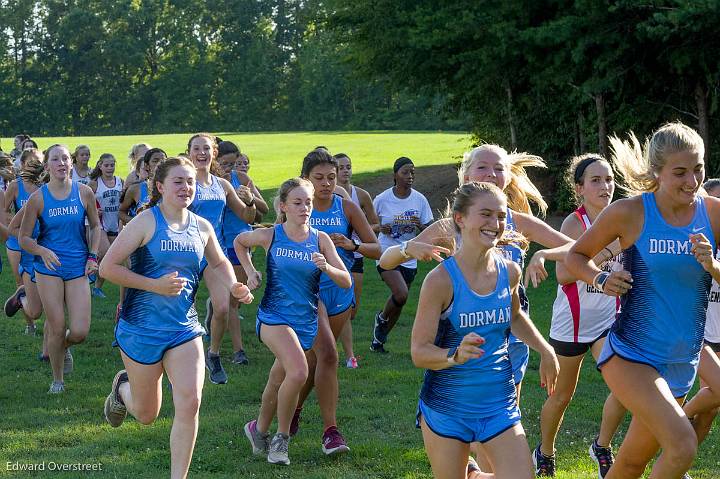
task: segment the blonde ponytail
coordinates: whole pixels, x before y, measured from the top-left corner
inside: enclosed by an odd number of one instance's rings
[[[529,214],[533,214],[530,206],[530,202],[534,203],[538,206],[540,215],[545,216],[548,206],[540,192],[528,176],[525,168],[530,167],[546,168],[547,166],[541,157],[523,152],[514,152],[507,156],[510,165],[511,177],[510,182],[504,191],[507,197],[509,207],[514,211]]]
[[[674,122],[665,124],[653,133],[650,139],[641,146],[639,141],[633,132],[629,133],[628,140],[622,140],[616,136],[610,137],[611,163],[623,180],[617,184],[629,196],[637,195],[646,192],[655,192],[659,187],[657,179],[659,173],[666,163],[668,155],[684,152],[696,153],[701,159],[704,155],[704,144],[702,139],[696,131],[681,122]]]
[[[510,181],[504,190],[510,210],[531,214],[530,200],[540,208],[540,214],[544,216],[548,206],[537,188],[528,177],[525,168],[530,167],[546,168],[546,165],[541,157],[523,152],[522,153],[514,152],[509,154],[505,149],[495,144],[483,144],[465,153],[458,172],[459,185],[461,186],[465,183],[468,170],[480,155],[487,152],[492,152],[503,160],[509,168],[509,175]]]

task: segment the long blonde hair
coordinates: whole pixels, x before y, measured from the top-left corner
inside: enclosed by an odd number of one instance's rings
[[[546,168],[546,164],[541,157],[523,152],[508,153],[505,149],[495,144],[483,144],[463,154],[463,160],[458,171],[459,184],[463,185],[468,170],[481,153],[492,152],[498,155],[509,166],[510,180],[504,191],[510,209],[523,213],[532,214],[530,202],[534,203],[538,206],[540,214],[544,216],[548,207],[540,192],[527,175],[526,168],[533,167]]]
[[[133,144],[128,155],[128,158],[131,169],[134,170],[136,169],[136,163],[143,157],[138,157],[137,154],[141,147],[145,147],[150,150],[151,146],[146,143]]]
[[[659,187],[657,177],[660,171],[666,164],[668,155],[684,152],[694,153],[703,158],[705,149],[703,140],[695,130],[680,122],[673,122],[662,125],[642,146],[633,132],[629,133],[627,141],[615,136],[610,137],[610,143],[612,163],[615,169],[623,179],[618,186],[627,194],[631,196],[646,192],[655,192]]]

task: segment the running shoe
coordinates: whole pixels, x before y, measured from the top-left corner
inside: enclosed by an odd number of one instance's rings
[[[349,452],[350,450],[345,441],[342,435],[339,431],[336,426],[331,426],[324,432],[322,440],[322,451],[327,455]]]
[[[53,381],[48,391],[48,394],[59,394],[63,392],[64,392],[64,382],[60,381]]]
[[[211,354],[208,348],[206,355],[206,366],[210,373],[210,381],[214,384],[227,384],[228,379],[227,375],[221,363],[220,355]]]
[[[370,350],[377,353],[386,354],[389,352],[384,348],[384,344],[380,342],[373,340],[370,346]]]
[[[69,374],[73,371],[74,367],[74,361],[73,357],[69,348],[68,347],[65,351],[64,361],[63,366],[63,373],[64,375]]]
[[[301,417],[302,408],[296,408],[290,425],[289,432],[291,437],[296,435],[299,429],[299,425]]]
[[[253,453],[255,455],[267,454],[270,442],[270,438],[268,433],[262,434],[257,429],[257,420],[253,420],[245,424],[244,429],[245,434],[251,444]]]
[[[359,367],[357,360],[354,356],[349,358],[348,358],[346,362],[346,367],[350,369],[355,369]]]
[[[273,436],[268,450],[267,461],[272,464],[290,465],[290,462],[288,452],[289,437],[281,433],[278,433]]]
[[[591,458],[598,466],[598,479],[604,479],[614,462],[614,458],[611,446],[603,447],[598,446],[596,438],[591,444],[589,450],[589,454]]]
[[[539,444],[532,454],[533,463],[535,467],[535,471],[536,477],[555,477],[555,454],[548,456],[544,455],[540,450],[540,446]]]
[[[38,355],[38,360],[42,362],[49,362],[49,356],[47,355],[45,355],[41,352],[39,352]]]
[[[233,355],[232,362],[233,364],[244,365],[249,365],[249,361],[243,349],[238,351],[236,351]]]
[[[13,294],[10,298],[8,298],[4,305],[4,310],[7,317],[12,317],[22,308],[22,304],[21,299],[25,294],[25,285],[20,285]]]
[[[36,336],[37,329],[35,324],[29,325],[29,324],[27,325],[26,325],[24,334],[30,336]]]
[[[388,333],[386,330],[387,326],[387,322],[382,316],[382,312],[378,312],[375,316],[374,322],[373,337],[373,342],[376,342],[384,344],[387,340]]]
[[[110,394],[107,397],[104,404],[104,415],[107,422],[114,428],[119,427],[127,416],[127,410],[125,405],[122,401],[119,391],[119,388],[121,384],[128,381],[127,370],[120,370],[115,376],[113,380]]]
[[[95,287],[93,287],[91,291],[92,296],[104,299],[107,297],[101,288]]]
[[[213,308],[210,296],[206,301],[206,314],[204,322],[204,326],[206,331],[206,338],[209,340],[211,336],[211,327],[213,312]]]
[[[690,475],[688,474],[690,473],[686,473],[684,474],[682,479],[692,479]]]

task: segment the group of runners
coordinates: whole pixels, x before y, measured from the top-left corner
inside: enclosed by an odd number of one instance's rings
[[[555,442],[564,414],[574,394],[585,355],[589,350],[609,388],[596,437],[588,446],[601,478],[640,477],[659,449],[651,477],[684,478],[720,407],[720,314],[720,265],[716,258],[720,222],[720,180],[705,181],[704,145],[698,133],[679,122],[661,126],[642,146],[635,137],[611,139],[612,157],[587,154],[574,158],[567,171],[568,183],[576,194],[577,206],[557,231],[533,214],[548,207],[524,169],[544,166],[542,158],[487,144],[466,152],[447,214],[435,222],[427,199],[413,187],[414,161],[400,156],[393,165],[393,186],[374,198],[353,184],[351,158],[317,146],[298,164],[300,176],[281,183],[274,204],[276,224],[261,223],[269,207],[248,174],[250,159],[234,144],[204,133],[192,135],[183,154],[168,158],[163,150],[135,144],[129,156],[133,170],[124,181],[115,174],[115,157],[104,153],[90,169],[90,148],[52,145],[42,152],[30,145],[0,165],[5,218],[0,227],[18,288],[5,304],[6,316],[24,313],[27,334],[35,334],[35,321],[45,312],[42,358],[52,366],[50,393],[61,393],[73,368],[72,346],[85,340],[90,328],[91,296],[103,297],[102,280],[121,286],[114,337],[125,367],[115,375],[103,410],[111,426],[119,427],[129,413],[144,425],[152,423],[161,410],[163,374],[170,380],[175,412],[170,438],[172,478],[187,476],[197,434],[205,368],[215,385],[228,382],[219,353],[226,330],[232,338],[234,364],[247,364],[238,314],[238,305],[253,302],[253,291],[265,283],[255,322],[257,337],[274,355],[257,418],[245,423],[244,432],[254,452],[275,464],[289,464],[289,438],[298,433],[303,405],[315,387],[323,425],[322,452],[332,455],[350,450],[337,425],[339,341],[347,368],[359,367],[353,348],[352,320],[358,313],[366,258],[377,260],[377,270],[391,293],[375,317],[370,349],[380,355],[400,316],[420,261],[440,262],[423,280],[409,346],[414,364],[425,371],[416,417],[435,478],[519,478],[555,475]],[[531,451],[521,423],[521,393],[531,348],[540,353],[539,380],[549,394],[540,414],[541,442]],[[556,261],[557,292],[547,341],[532,322],[526,288],[548,278],[545,261]],[[198,317],[194,299],[201,279],[209,291],[204,324]],[[627,412],[633,416],[616,458],[610,443]],[[265,271],[258,271],[253,261],[262,249],[266,255]],[[699,371],[701,387],[692,400],[685,401]],[[526,262],[526,252],[533,241],[542,247]],[[613,202],[617,186],[628,196]],[[210,336],[206,350],[201,336]]]

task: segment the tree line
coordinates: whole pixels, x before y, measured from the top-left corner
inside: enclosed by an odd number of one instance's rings
[[[641,138],[666,121],[680,120],[696,128],[705,140],[710,173],[718,174],[718,101],[720,82],[720,0],[457,0],[449,1],[425,0],[329,0],[327,25],[348,47],[350,60],[369,77],[382,73],[396,87],[446,94],[455,111],[468,113],[477,137],[542,155],[550,165],[553,178],[572,153],[593,151],[608,155],[608,134],[625,132],[631,129]]]
[[[694,126],[705,139],[710,173],[718,174],[718,93],[720,89],[720,0],[351,0],[120,0],[1,0],[0,5],[0,133],[65,134],[147,133],[200,130],[231,131],[381,129],[471,129],[479,141],[488,141],[542,155],[550,165],[549,176],[554,178],[573,153],[595,151],[608,155],[607,135],[634,130],[641,138],[665,121],[680,120]]]
[[[69,0],[2,0],[0,6],[0,134],[6,136],[22,132],[38,135],[152,133],[207,130],[229,131],[381,129],[469,129],[469,124],[445,114],[447,101],[443,94],[424,95],[406,88],[388,88],[384,77],[359,78],[352,63],[345,62],[347,46],[336,42],[334,34],[324,28],[325,10],[321,2],[297,0]]]

